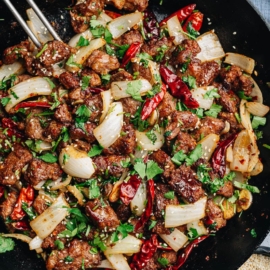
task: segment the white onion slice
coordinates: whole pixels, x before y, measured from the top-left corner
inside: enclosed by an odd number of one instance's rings
[[[104,12],[101,12],[98,17],[97,20],[101,20],[105,22],[106,23],[107,23],[113,20],[111,17]]]
[[[266,115],[269,111],[269,106],[267,106],[261,103],[257,102],[247,102],[245,105],[248,111],[253,115],[262,117]]]
[[[87,30],[81,33],[79,33],[74,36],[69,40],[68,45],[75,48],[76,46],[77,48],[77,44],[81,36],[85,39],[89,40],[90,41],[93,37],[92,33],[91,33],[90,29],[87,29]]]
[[[43,242],[43,238],[42,240],[39,236],[36,236],[30,241],[29,246],[30,250],[32,250],[36,249],[41,248]]]
[[[154,128],[152,132],[156,135],[156,140],[154,143],[148,138],[146,134],[148,132],[141,132],[136,130],[136,134],[137,142],[138,146],[142,148],[141,149],[149,151],[155,151],[161,148],[164,142],[164,129],[162,128],[159,129],[161,130],[154,130]]]
[[[129,254],[138,253],[140,250],[142,243],[143,242],[139,239],[131,235],[128,235],[128,236],[121,240],[118,240],[115,244],[111,246],[107,246],[107,248],[104,252],[105,255],[112,254]]]
[[[32,97],[40,95],[50,95],[52,92],[49,82],[45,79],[41,77],[33,77],[14,86],[9,90],[9,96],[10,100],[4,109],[8,112],[16,105],[22,101],[31,97]]]
[[[100,48],[106,44],[106,41],[102,38],[98,38],[90,41],[90,43],[88,46],[82,47],[77,51],[75,55],[72,55],[73,59],[72,63],[70,64],[66,64],[66,70],[70,71],[71,72],[76,72],[80,70],[80,65],[83,65],[87,59],[91,54],[94,50],[96,50]]]
[[[121,102],[115,102],[110,105],[109,110],[105,118],[101,124],[97,127],[94,129],[93,133],[96,138],[101,146],[104,148],[108,148],[109,147],[119,138],[120,134],[123,124],[123,107]]]
[[[245,184],[247,183],[247,179],[246,176],[244,176],[242,172],[236,171],[234,171],[235,175],[234,179],[233,180],[234,183],[235,181],[238,182]]]
[[[150,90],[152,89],[152,86],[148,80],[144,79],[138,79],[140,80],[128,81],[120,81],[112,82],[111,86],[111,90],[113,98],[116,100],[123,98],[129,97],[132,96],[125,91],[128,89],[128,86],[139,82],[141,83],[141,87],[139,91],[140,91],[140,95],[144,95],[145,94]]]
[[[50,190],[56,190],[61,189],[67,186],[71,181],[72,177],[69,175],[67,175],[66,179],[63,181],[62,177],[59,178],[55,181],[53,181],[46,187]],[[34,185],[34,189],[39,190],[41,190],[43,185],[44,185],[46,181],[45,180],[40,182],[35,186]]]
[[[121,185],[127,177],[128,173],[128,171],[126,168],[122,175],[120,179],[114,183],[113,188],[109,196],[109,201],[111,202],[115,202],[119,199],[120,195],[120,191]]]
[[[198,144],[201,144],[202,148],[202,158],[203,158],[207,161],[209,161],[211,157],[217,146],[220,139],[219,135],[215,134],[209,134],[200,141],[199,140]]]
[[[174,228],[173,232],[170,234],[169,235],[165,234],[159,234],[160,237],[176,252],[186,244],[188,240],[188,237],[180,231],[178,229]]]
[[[107,255],[105,254],[106,257],[113,267],[113,269],[118,270],[131,270],[131,269],[125,257],[121,254],[113,254]]]
[[[60,62],[53,64],[52,65],[53,71],[52,71],[54,79],[55,78],[59,78],[60,75],[66,71],[63,67],[65,66],[65,61],[60,61]]]
[[[40,152],[44,151],[48,151],[48,150],[52,149],[52,147],[51,143],[43,141],[39,144],[39,146]]]
[[[198,235],[202,236],[200,235],[207,235],[208,233],[207,229],[205,228],[204,224],[201,220],[197,220],[195,221],[194,221],[190,223],[187,224],[187,229],[190,230],[191,228],[196,229],[196,230],[198,234]]]
[[[72,145],[67,146],[67,147],[62,149],[60,154],[59,157],[59,162],[64,172],[71,176],[85,179],[89,179],[93,174],[95,171],[92,161],[92,159],[88,156],[86,152],[78,150]]]
[[[131,211],[137,216],[141,216],[145,208],[145,201],[147,200],[147,196],[146,183],[142,182],[139,187],[135,195],[130,204]]]
[[[191,222],[202,218],[205,216],[205,209],[206,205],[207,197],[204,197],[192,204],[180,205],[168,205],[166,206],[165,215],[165,227],[168,228],[180,226]]]
[[[105,259],[106,260],[102,260],[98,266],[94,266],[97,268],[113,269],[115,269],[109,261]]]
[[[235,53],[226,53],[226,57],[224,61],[226,63],[231,65],[235,65],[239,67],[246,72],[250,74],[252,74],[252,73],[254,69],[255,63],[254,59],[248,57],[244,55]]]
[[[78,200],[78,204],[82,206],[84,205],[84,197],[82,193],[80,192],[76,186],[73,186],[69,185],[68,187],[67,185],[67,190],[71,193],[72,193],[74,197]]]
[[[68,210],[69,204],[67,203],[63,194],[60,194],[50,207],[46,209],[43,213],[30,222],[30,225],[34,232],[42,239],[46,238],[46,237],[52,233],[52,232],[56,227],[68,214]]]
[[[17,61],[12,64],[6,65],[2,65],[0,68],[0,81],[2,81],[5,77],[5,80],[9,79],[10,76],[14,74],[15,75],[19,75],[23,73],[25,69],[21,63]]]
[[[103,107],[102,114],[100,118],[100,122],[101,124],[107,114],[108,111],[111,103],[112,101],[112,99],[111,90],[109,90],[101,92],[101,95],[103,103]]]
[[[231,145],[227,148],[226,153],[226,161],[228,162],[232,162],[233,160],[233,150]]]
[[[143,17],[141,12],[134,12],[136,13],[132,13],[125,15],[124,15],[112,20],[107,26],[108,29],[111,33],[114,39],[119,37],[123,34],[128,31],[134,26],[143,20]]]
[[[263,97],[262,92],[259,87],[255,80],[250,76],[249,78],[253,81],[253,86],[252,91],[250,95],[250,96],[254,98],[255,101],[256,99],[256,102],[263,103]]]
[[[173,41],[175,45],[177,45],[181,43],[184,39],[187,39],[187,35],[185,35],[181,25],[177,16],[175,16],[171,18],[167,21],[167,26],[169,34],[171,37],[175,37],[174,41]]]
[[[213,30],[210,31],[205,33],[201,35],[196,39],[201,49],[201,52],[196,55],[196,58],[200,59],[202,62],[206,61],[210,61],[223,58],[225,55],[225,53],[222,47],[218,37],[214,32]]]
[[[199,107],[207,110],[211,108],[212,104],[213,104],[214,98],[204,98],[204,95],[209,91],[215,88],[214,86],[208,86],[206,87],[202,87],[194,89],[191,90],[192,96],[199,104]]]
[[[250,173],[251,176],[254,176],[260,174],[263,170],[263,164],[260,160],[260,158],[257,163],[253,169]]]

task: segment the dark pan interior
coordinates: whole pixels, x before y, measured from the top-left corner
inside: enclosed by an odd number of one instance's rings
[[[270,122],[263,129],[263,139],[258,141],[262,160],[264,164],[264,171],[258,177],[253,177],[250,183],[259,187],[262,192],[258,195],[254,195],[254,201],[250,209],[241,215],[229,220],[227,226],[219,231],[215,237],[210,237],[199,245],[192,253],[190,257],[182,269],[196,270],[194,269],[220,270],[237,269],[252,253],[265,237],[270,227],[270,202],[269,189],[270,161],[269,157],[270,151],[261,146],[265,143],[270,145]],[[270,105],[270,90],[266,84],[270,77],[270,32],[259,16],[245,0],[198,0],[194,1],[188,0],[164,0],[163,5],[159,5],[159,1],[149,1],[156,15],[161,19],[176,10],[192,2],[197,3],[197,8],[205,14],[204,23],[202,33],[208,30],[215,29],[226,52],[238,52],[254,58],[256,62],[255,70],[258,74],[255,79],[263,91],[264,103]],[[0,268],[6,270],[23,269],[27,270],[46,269],[41,259],[37,259],[35,252],[28,252],[28,246],[17,241],[17,245],[14,251],[0,255]],[[72,36],[67,8],[70,1],[50,0],[38,0],[37,3],[44,11],[49,20],[54,22],[59,34],[65,40]],[[18,25],[14,24],[15,20],[2,2],[0,8],[0,18],[6,19],[0,22],[0,51],[9,46],[13,45],[27,37]],[[23,16],[27,5],[21,0],[13,1]],[[258,234],[254,239],[249,232],[254,228]],[[1,222],[1,231],[4,229]]]

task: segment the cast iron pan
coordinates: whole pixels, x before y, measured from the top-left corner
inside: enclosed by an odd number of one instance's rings
[[[259,187],[262,192],[258,195],[254,195],[254,201],[250,209],[242,214],[241,217],[236,216],[228,222],[227,226],[219,231],[215,237],[210,237],[199,245],[192,253],[182,269],[232,270],[236,269],[244,263],[262,241],[270,228],[270,197],[269,193],[270,159],[270,151],[262,146],[263,142],[270,145],[270,120],[268,115],[268,123],[263,129],[263,138],[258,143],[261,153],[261,157],[264,164],[264,171],[258,177],[253,177],[250,183]],[[264,103],[270,105],[270,90],[266,84],[270,77],[270,32],[259,16],[245,0],[165,0],[162,6],[158,5],[160,0],[150,0],[150,5],[160,20],[180,8],[190,3],[196,3],[198,9],[205,14],[205,18],[202,33],[208,30],[215,29],[225,51],[242,53],[255,59],[256,65],[255,69],[258,74],[255,78],[264,93]],[[30,270],[45,269],[45,263],[36,256],[35,252],[29,252],[27,245],[18,241],[14,251],[0,255],[0,269],[11,270],[19,269]],[[65,41],[73,35],[69,22],[69,17],[67,8],[71,1],[49,0],[36,0],[37,4],[43,9],[45,14],[50,20],[55,22],[55,28]],[[12,16],[3,3],[0,3],[0,18],[6,19],[0,22],[0,51],[9,46],[17,44],[27,36],[16,23]],[[12,0],[23,16],[27,7],[23,0]],[[257,237],[253,238],[250,232],[251,228],[257,231]],[[5,228],[1,222],[0,228],[2,232]]]

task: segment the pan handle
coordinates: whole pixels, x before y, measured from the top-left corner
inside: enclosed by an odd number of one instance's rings
[[[259,246],[254,252],[254,254],[258,254],[263,255],[270,257],[270,247],[263,246]]]

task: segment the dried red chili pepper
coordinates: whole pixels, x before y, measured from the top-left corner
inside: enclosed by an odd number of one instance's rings
[[[173,249],[172,248],[168,246],[169,247],[163,247],[165,246],[158,245],[157,249],[158,248],[160,250],[168,251],[172,251]]]
[[[136,175],[132,175],[126,183],[124,181],[121,185],[120,190],[120,198],[124,204],[128,205],[134,197],[141,183],[141,179]]]
[[[151,98],[146,99],[146,100],[143,106],[141,113],[141,118],[142,120],[146,120],[150,115],[156,108],[162,100],[164,98],[166,91],[166,85],[164,84],[162,84],[161,88],[161,92],[160,92],[153,97]]]
[[[89,92],[93,93],[98,94],[106,90],[100,87],[89,87],[85,90],[88,95]]]
[[[216,149],[212,156],[211,162],[213,170],[217,173],[218,173],[221,178],[223,178],[225,174],[226,168],[226,151],[228,147],[232,144],[238,135],[238,133],[234,134],[233,134],[225,140],[220,143],[219,144]]]
[[[176,264],[174,266],[170,266],[165,269],[168,270],[177,270],[184,264],[188,257],[191,252],[195,246],[204,240],[209,236],[207,235],[203,235],[205,236],[200,236],[200,237],[194,240],[190,243],[187,246],[182,253],[179,254],[177,260]]]
[[[147,39],[158,38],[160,35],[160,31],[159,24],[155,15],[152,10],[148,9],[144,11],[144,15],[143,24],[144,32]]]
[[[13,108],[16,110],[17,110],[21,108],[36,107],[50,108],[52,106],[47,102],[41,102],[35,101],[37,102],[22,102],[18,104]]]
[[[160,22],[160,25],[164,24],[171,18],[175,16],[177,16],[180,22],[180,23],[184,21],[189,15],[191,15],[196,6],[196,4],[192,4],[188,5],[173,13]]]
[[[153,206],[154,198],[155,194],[154,183],[155,182],[151,179],[147,181],[147,204],[145,210],[136,224],[135,227],[134,231],[137,232],[148,220],[151,214]]]
[[[10,216],[12,220],[19,220],[23,218],[26,214],[23,210],[22,207],[22,203],[27,203],[29,207],[31,206],[34,200],[34,189],[30,186],[26,187],[28,188],[23,188],[21,189],[19,197],[13,210],[13,211]]]
[[[173,96],[180,99],[188,108],[193,109],[198,108],[199,106],[198,102],[193,98],[191,92],[188,87],[179,77],[166,67],[162,64],[160,67],[160,72],[161,76],[166,83],[169,87],[171,91],[170,91],[172,95]]]
[[[14,135],[15,136],[21,138],[25,136],[18,130],[18,126],[17,123],[12,120],[8,118],[2,118],[1,122],[2,124],[2,126],[5,130],[5,128],[9,129],[7,131],[7,135],[10,137]]]
[[[183,28],[183,31],[188,32],[188,24],[190,23],[192,27],[195,31],[200,31],[201,27],[202,27],[203,19],[204,14],[198,11],[193,13],[187,18],[187,19],[185,23],[182,28]]]
[[[142,45],[142,43],[138,42],[136,42],[130,45],[130,46],[125,53],[125,54],[122,60],[121,67],[122,68],[123,68],[129,63],[132,58],[134,58],[139,51]]]
[[[0,186],[0,198],[4,195],[5,189],[3,186]]]
[[[24,220],[20,221],[19,221],[12,223],[12,225],[15,229],[24,231],[25,230],[30,230],[30,227],[28,222]]]
[[[146,264],[154,255],[157,249],[158,245],[157,235],[156,234],[152,234],[149,240],[144,241],[144,242],[139,253],[137,253],[134,255],[131,263],[130,266],[132,270],[140,270],[144,268]]]
[[[120,14],[112,11],[107,10],[103,10],[105,11],[105,15],[106,14],[113,19],[115,19],[123,15]]]

